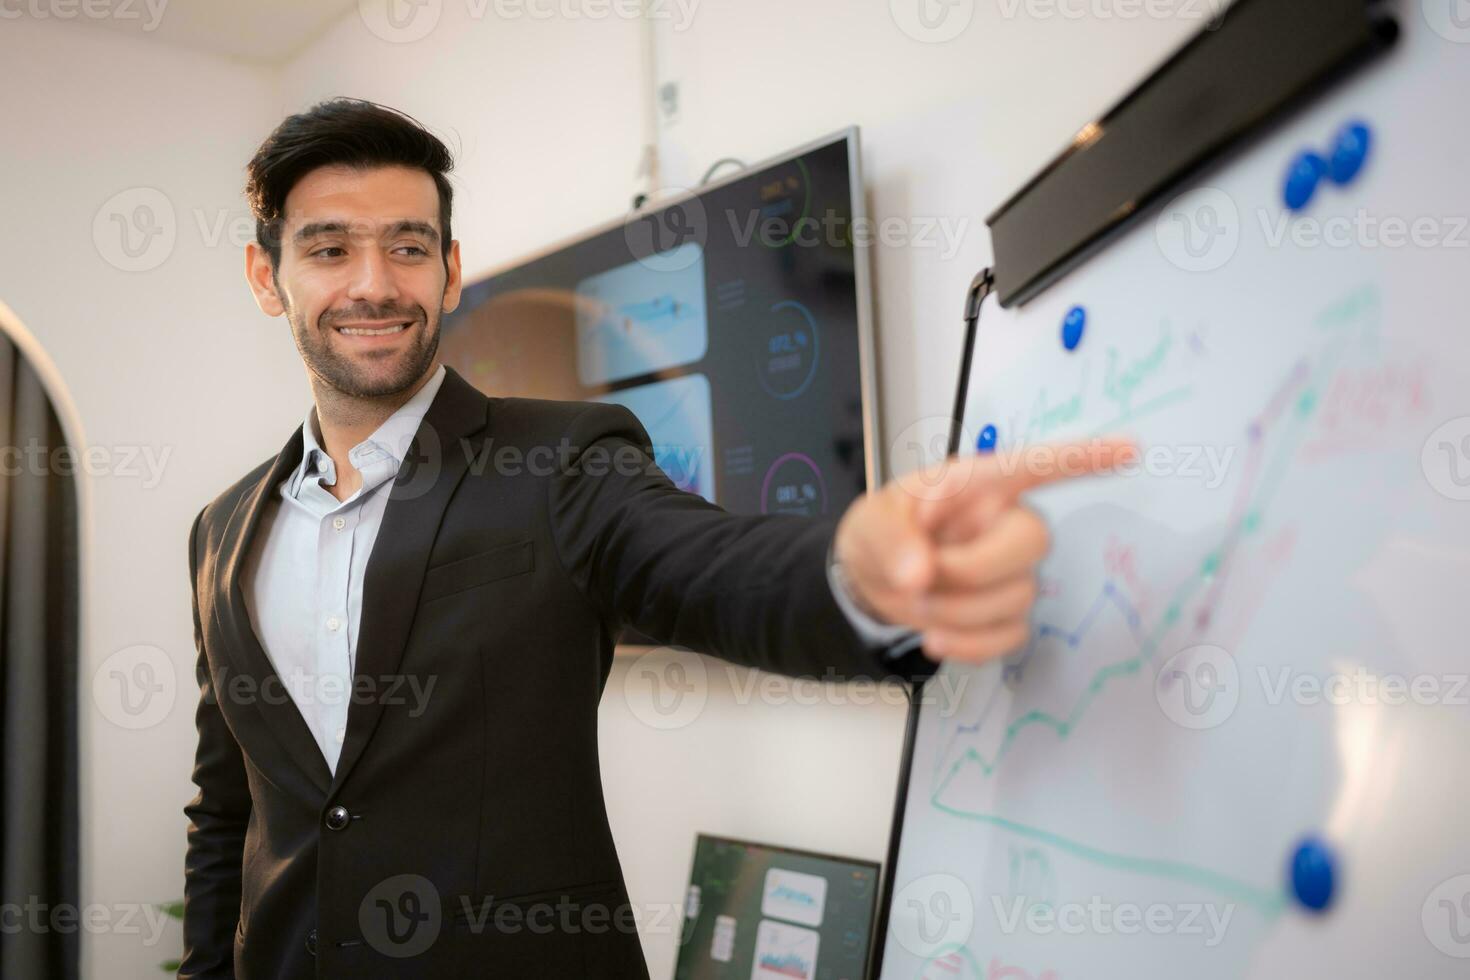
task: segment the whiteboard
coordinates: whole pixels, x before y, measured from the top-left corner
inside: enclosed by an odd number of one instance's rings
[[[1082,978],[1470,977],[1470,315],[1470,126],[1470,8],[1428,0],[1401,4],[1398,46],[1193,185],[1025,306],[1003,309],[991,297],[981,311],[960,429],[962,452],[993,440],[998,449],[1103,434],[1133,434],[1146,452],[1136,473],[1040,490],[1028,498],[1054,532],[1027,647],[998,665],[942,669],[921,691],[880,976],[886,980],[1068,980]],[[1353,122],[1372,133],[1366,165],[1351,183],[1325,183],[1298,214],[1283,206],[1284,175],[1304,148],[1327,152]],[[1299,851],[1331,862],[1331,904],[1317,912],[1300,901],[1289,869]],[[1083,326],[1074,350],[1062,341],[1075,309]]]

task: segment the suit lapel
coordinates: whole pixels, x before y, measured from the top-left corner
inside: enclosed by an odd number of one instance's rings
[[[237,671],[254,682],[252,698],[272,735],[324,793],[330,785],[331,771],[295,702],[286,690],[253,629],[243,597],[241,582],[242,569],[265,509],[280,484],[301,460],[303,441],[300,426],[264,476],[242,497],[226,524],[218,566],[223,570],[217,581],[214,607],[227,640],[225,645],[233,657]],[[216,690],[217,697],[229,697],[228,677],[223,692]]]
[[[447,505],[467,470],[469,460],[462,440],[481,430],[486,424],[490,401],[450,367],[424,418],[391,488],[383,519],[366,571],[356,653],[354,691],[367,691],[367,696],[354,696],[349,707],[346,737],[330,791],[336,793],[360,757],[382,714],[384,694],[399,690],[389,683],[398,673],[417,605],[429,555]]]

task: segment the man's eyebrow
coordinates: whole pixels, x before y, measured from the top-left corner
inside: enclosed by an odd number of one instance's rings
[[[295,241],[299,243],[322,235],[343,234],[349,231],[348,223],[336,220],[312,221],[300,227],[293,236]],[[415,220],[403,220],[386,227],[384,237],[392,237],[406,233],[417,234],[433,242],[438,242],[439,234],[435,226],[427,222]]]
[[[432,224],[417,220],[403,220],[391,226],[388,230],[388,238],[407,233],[419,235],[436,244],[439,240],[439,234],[436,227]]]

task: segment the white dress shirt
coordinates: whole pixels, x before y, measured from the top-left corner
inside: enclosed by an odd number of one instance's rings
[[[406,452],[446,374],[442,364],[429,380],[373,433],[349,451],[348,458],[361,475],[363,485],[346,501],[338,501],[327,488],[336,482],[335,464],[323,449],[314,406],[303,424],[303,457],[296,469],[283,481],[266,510],[243,571],[242,588],[251,621],[267,655],[311,731],[331,771],[335,772],[345,735],[361,615],[365,573],[388,500],[388,492]]]
[[[334,463],[322,447],[314,406],[303,423],[303,456],[298,466],[282,481],[262,515],[261,524],[243,569],[242,589],[251,623],[269,660],[300,711],[333,774],[342,750],[352,689],[365,574],[388,501],[388,491],[416,431],[445,378],[443,364],[422,387],[365,440],[349,450],[349,460],[362,476],[362,487],[345,501],[338,501],[327,488],[337,481]],[[911,630],[879,623],[858,609],[841,581],[840,570],[829,561],[829,580],[837,602],[862,637],[876,648],[913,635]]]

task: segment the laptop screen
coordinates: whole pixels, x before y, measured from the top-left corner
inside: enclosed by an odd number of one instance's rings
[[[696,843],[675,980],[862,980],[865,976],[875,912],[879,864],[704,835],[699,835]]]

